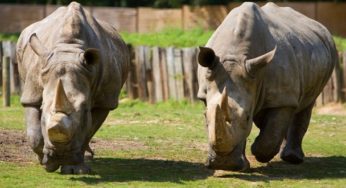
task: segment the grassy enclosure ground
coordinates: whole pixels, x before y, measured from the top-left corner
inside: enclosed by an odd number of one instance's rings
[[[265,164],[257,163],[248,149],[259,131],[255,127],[248,139],[247,155],[252,167],[248,172],[239,173],[239,172],[214,171],[206,169],[203,165],[207,154],[207,140],[203,117],[203,107],[200,103],[192,104],[181,102],[170,102],[153,105],[136,101],[127,101],[120,104],[119,108],[111,112],[104,124],[94,137],[91,146],[96,154],[95,159],[87,162],[93,169],[93,175],[61,175],[57,172],[47,173],[37,162],[33,153],[28,147],[24,134],[23,109],[18,103],[18,97],[14,97],[14,106],[8,108],[0,107],[0,187],[89,187],[93,186],[104,187],[177,187],[181,186],[194,187],[305,187],[309,186],[318,187],[344,187],[346,183],[346,115],[313,115],[310,127],[304,141],[303,147],[306,153],[306,161],[300,165],[290,165],[283,162],[277,156],[272,162]]]

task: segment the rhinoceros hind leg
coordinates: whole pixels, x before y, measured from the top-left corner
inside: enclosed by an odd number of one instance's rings
[[[304,160],[304,153],[301,151],[285,149],[286,150],[282,151],[281,155],[281,159],[287,162],[294,164],[299,164],[303,162]]]
[[[94,158],[95,153],[94,152],[90,147],[90,145],[88,144],[85,150],[86,151],[84,157],[85,160],[93,160]]]
[[[295,115],[294,120],[290,126],[287,133],[286,138],[286,144],[282,152],[281,153],[281,159],[287,162],[294,164],[298,164],[303,162],[304,158],[304,154],[302,148],[302,141],[305,134],[308,128],[314,103],[312,103],[312,104],[300,112]]]
[[[255,123],[260,129],[260,134],[256,138],[251,148],[252,153],[255,155],[256,159],[260,162],[268,162],[280,151],[280,147],[283,140],[287,131],[288,126],[291,124],[294,110],[293,108],[273,108],[271,109],[267,109],[259,114],[261,115],[254,118]]]
[[[74,165],[65,165],[61,166],[61,169],[60,170],[62,174],[90,174],[91,172],[91,168],[84,163],[80,163],[82,164]]]

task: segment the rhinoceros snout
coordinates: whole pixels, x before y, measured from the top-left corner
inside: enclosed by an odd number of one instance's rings
[[[242,171],[246,170],[250,168],[250,164],[245,155],[245,142],[241,143],[241,144],[236,146],[234,150],[228,153],[222,153],[216,152],[210,148],[209,149],[209,153],[208,158],[206,164],[205,164],[207,168],[217,170],[225,170],[238,171]]]
[[[49,140],[53,143],[68,143],[71,139],[73,135],[73,133],[72,120],[66,115],[62,113],[57,113],[53,115],[47,127],[47,131]]]

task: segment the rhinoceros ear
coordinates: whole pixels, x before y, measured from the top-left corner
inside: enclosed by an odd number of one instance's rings
[[[215,55],[215,51],[214,53],[213,49],[206,47],[201,47],[201,46],[199,47],[198,62],[199,64],[204,67],[209,68],[213,67],[215,63],[214,61],[216,56]]]
[[[271,51],[265,54],[258,57],[252,59],[246,60],[245,65],[246,70],[248,74],[252,77],[255,77],[256,74],[258,70],[259,70],[268,64],[271,63],[274,57],[276,50],[277,47],[275,45],[275,48]]]
[[[34,33],[30,36],[29,41],[30,46],[36,54],[40,57],[44,59],[48,56],[49,53],[47,49],[39,39],[36,34],[37,33]]]
[[[100,59],[100,53],[98,49],[93,48],[89,48],[84,52],[84,56],[85,62],[87,65],[94,65],[98,63],[99,63]]]

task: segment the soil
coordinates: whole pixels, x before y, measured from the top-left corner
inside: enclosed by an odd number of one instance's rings
[[[25,133],[24,131],[6,130],[0,130],[0,161],[20,163],[38,163],[36,155],[31,149],[26,139]],[[102,150],[124,150],[145,148],[146,147],[143,143],[134,141],[118,140],[111,140],[93,139],[90,144],[91,148],[97,156],[97,151]]]
[[[320,115],[340,115],[345,116],[346,114],[346,110],[345,106],[339,103],[332,103],[319,107],[315,109],[315,112]]]
[[[25,133],[21,131],[5,130],[0,130],[0,161],[15,162],[26,163],[35,161],[36,157],[35,155],[29,146],[25,137]]]

